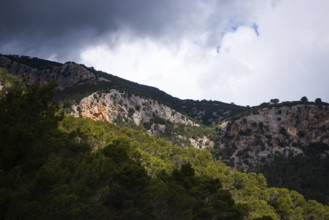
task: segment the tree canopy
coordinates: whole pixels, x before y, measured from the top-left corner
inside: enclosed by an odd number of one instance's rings
[[[58,107],[52,100],[54,86],[24,86],[19,80],[0,77],[2,88],[0,98],[0,219],[329,219],[329,208],[313,200],[306,201],[301,194],[282,188],[269,188],[263,174],[236,172],[219,161],[215,161],[209,151],[178,147],[157,136],[151,136],[140,130],[134,130],[126,127],[85,119],[63,116]]]

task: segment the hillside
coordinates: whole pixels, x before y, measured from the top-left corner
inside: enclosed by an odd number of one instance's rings
[[[69,105],[75,102],[79,102],[83,98],[95,92],[107,92],[114,89],[146,98],[155,100],[162,104],[166,105],[175,110],[189,116],[206,125],[214,125],[223,118],[240,111],[244,109],[244,107],[217,101],[210,101],[204,100],[200,101],[190,100],[183,100],[173,97],[162,91],[156,88],[135,83],[101,71],[97,71],[93,68],[71,62],[67,62],[63,64],[33,57],[9,55],[0,55],[0,67],[4,67],[13,73],[23,77],[27,84],[32,84],[37,82],[42,83],[53,81],[57,83],[59,91],[58,96],[61,100],[66,100],[65,105]]]
[[[19,79],[5,73],[1,69],[0,80],[2,87],[0,95],[0,211],[0,219],[137,219],[230,219],[234,220],[245,219],[274,219],[329,219],[329,207],[312,200],[305,200],[300,193],[283,188],[268,187],[264,175],[253,173],[243,173],[235,171],[221,162],[215,160],[207,149],[199,150],[192,147],[182,148],[171,144],[164,139],[149,134],[140,130],[135,130],[121,125],[88,119],[65,116],[59,112],[59,107],[51,98],[54,92],[54,86],[27,86]]]
[[[38,83],[44,84],[54,81],[58,87],[55,97],[61,104],[65,108],[67,113],[77,116],[82,116],[98,120],[102,119],[111,122],[128,124],[133,127],[140,127],[152,134],[158,134],[169,139],[173,143],[178,144],[183,147],[192,145],[198,148],[213,147],[216,139],[214,130],[206,127],[203,125],[213,125],[225,117],[229,116],[242,111],[245,107],[214,101],[207,101],[181,100],[171,96],[156,88],[135,83],[110,74],[106,73],[71,62],[67,62],[63,64],[32,57],[9,55],[0,55],[0,65],[15,74],[23,78],[27,85]],[[111,99],[115,97],[115,101]]]
[[[303,104],[297,104],[290,106],[277,106],[262,108],[254,112],[236,119],[221,122],[218,126],[219,135],[221,136],[221,144],[218,148],[224,148],[229,151],[225,156],[225,159],[229,160],[233,166],[243,169],[248,169],[269,161],[276,155],[287,157],[289,156],[306,155],[307,146],[311,143],[322,143],[325,145],[329,145],[329,105],[325,103],[316,104],[312,103],[305,103]],[[322,159],[327,159],[329,155],[329,149],[315,149],[318,157]],[[248,154],[244,154],[245,157],[238,157],[248,150]]]
[[[267,107],[255,107],[246,113],[227,120],[220,123],[217,128],[220,138],[220,142],[216,151],[217,156],[231,166],[241,170],[263,172],[268,179],[271,185],[288,187],[303,192],[311,198],[316,198],[324,202],[329,202],[328,194],[329,195],[328,187],[329,182],[326,177],[329,170],[329,104],[320,102],[316,103],[312,102],[292,102],[274,105],[267,105]]]
[[[171,96],[156,88],[139,84],[72,62],[68,62],[63,64],[31,57],[19,56],[0,55],[0,65],[12,72],[17,76],[22,77],[27,85],[40,84],[47,84],[53,81],[58,85],[54,99],[69,116],[88,118],[97,121],[104,121],[122,127],[126,127],[163,138],[171,144],[185,148],[193,147],[199,149],[210,150],[214,158],[224,162],[235,170],[263,173],[268,180],[269,186],[280,187],[285,187],[299,191],[308,199],[315,199],[329,205],[329,181],[326,177],[329,170],[328,156],[329,152],[329,107],[327,103],[302,101],[271,104],[264,104],[250,108],[214,101],[207,101],[181,100]],[[84,140],[84,132],[76,138]],[[87,136],[97,142],[92,135]],[[76,134],[83,128],[77,128]],[[94,141],[89,143],[91,145],[95,145]]]

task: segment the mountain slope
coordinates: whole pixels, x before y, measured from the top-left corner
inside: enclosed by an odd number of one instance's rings
[[[0,81],[3,86],[0,94],[0,219],[115,219],[119,220],[130,219],[206,219],[228,219],[241,219],[242,212],[233,199],[231,193],[222,186],[218,178],[195,174],[194,168],[186,161],[179,166],[174,166],[159,159],[158,167],[152,175],[145,170],[155,168],[148,165],[142,166],[142,159],[147,152],[135,147],[154,147],[150,143],[154,140],[154,145],[161,146],[165,145],[162,150],[175,149],[180,154],[187,151],[164,141],[160,144],[148,134],[130,129],[120,130],[124,127],[103,122],[102,127],[96,129],[99,124],[91,120],[72,118],[64,119],[62,114],[58,114],[58,106],[51,98],[54,91],[54,86],[27,86],[18,79],[8,75],[0,68]],[[105,140],[99,148],[94,147],[101,139]],[[76,125],[83,125],[73,132]],[[128,138],[129,133],[133,138]]]
[[[120,125],[83,118],[65,117],[58,113],[58,107],[51,98],[54,86],[26,86],[19,80],[4,76],[0,68],[0,81],[3,86],[0,96],[0,219],[157,219],[161,220],[170,219],[204,219],[235,220],[244,219],[248,220],[263,219],[311,219],[320,220],[329,218],[329,207],[314,201],[306,201],[301,194],[283,188],[269,188],[263,175],[254,173],[243,173],[234,171],[219,161],[215,161],[208,150],[199,150],[192,147],[183,148],[176,146],[157,136],[152,136],[140,130],[136,130]]]
[[[288,187],[302,192],[309,198],[317,199],[325,203],[329,203],[329,191],[328,189],[329,181],[326,176],[329,171],[329,107],[328,103],[294,102],[277,105],[270,105],[267,107],[255,107],[249,112],[226,121],[219,124],[217,129],[220,137],[220,142],[216,151],[216,155],[231,166],[241,170],[263,172],[268,179],[270,184],[274,186]]]
[[[68,113],[77,117],[84,117],[114,123],[119,125],[141,130],[164,137],[172,143],[185,148],[191,146],[211,149],[215,158],[220,159],[235,169],[249,171],[255,171],[264,173],[272,186],[288,187],[303,192],[309,199],[316,199],[325,203],[329,203],[329,183],[325,174],[329,172],[328,153],[328,104],[320,102],[315,103],[305,102],[295,102],[247,108],[215,101],[205,101],[181,100],[171,96],[156,88],[137,84],[106,73],[71,62],[65,64],[34,58],[19,56],[0,55],[0,65],[24,79],[28,85],[36,83],[46,84],[54,80],[57,84],[56,99]],[[219,122],[216,128],[208,125],[213,125]]]
[[[68,114],[91,118],[95,120],[105,120],[109,122],[122,123],[126,123],[134,127],[138,126],[148,131],[153,134],[158,134],[183,147],[190,145],[198,148],[213,147],[215,138],[214,130],[205,127],[201,124],[214,124],[223,118],[240,111],[245,108],[216,101],[204,101],[183,100],[173,97],[158,89],[153,87],[142,85],[90,68],[72,62],[60,63],[24,56],[0,55],[0,65],[17,75],[23,78],[28,85],[38,83],[45,84],[54,81],[58,86],[58,90],[56,93],[56,98],[66,110]]]
[[[153,87],[138,84],[101,71],[97,71],[93,68],[88,68],[83,65],[76,64],[72,62],[68,62],[64,64],[31,57],[10,55],[0,55],[0,67],[4,67],[13,73],[19,75],[24,78],[27,84],[32,84],[37,82],[44,83],[52,81],[56,82],[60,91],[57,95],[62,99],[66,99],[68,105],[75,101],[79,102],[83,98],[97,91],[110,91],[110,89],[114,89],[147,98],[153,99],[193,118],[206,125],[215,124],[221,119],[244,109],[244,107],[217,101],[205,101],[183,100],[173,97],[158,89]]]
[[[219,124],[219,134],[222,138],[220,148],[228,148],[232,149],[231,155],[225,155],[225,158],[233,162],[234,166],[243,169],[248,169],[271,159],[275,155],[290,156],[305,155],[304,148],[311,143],[318,143],[329,144],[329,105],[325,103],[319,104],[307,103],[288,106],[275,106],[267,108],[263,108],[249,115],[243,116],[235,120],[229,120]],[[324,159],[329,156],[329,152],[324,149],[319,149],[318,156]],[[249,151],[248,157],[242,158],[238,157],[244,151]]]

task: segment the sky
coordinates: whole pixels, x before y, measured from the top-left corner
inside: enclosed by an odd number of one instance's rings
[[[215,100],[242,105],[258,105],[276,97],[281,101],[293,101],[305,96],[311,101],[318,97],[329,103],[329,0],[150,0],[1,0],[0,27],[0,53],[32,56],[62,62],[72,61],[86,65],[138,83],[156,87],[180,99]]]

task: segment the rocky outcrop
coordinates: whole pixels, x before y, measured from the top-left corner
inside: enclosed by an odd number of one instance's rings
[[[37,83],[42,84],[47,84],[54,81],[58,87],[56,99],[64,100],[62,104],[68,109],[73,109],[72,114],[78,117],[82,117],[114,123],[123,122],[146,129],[151,134],[158,134],[169,139],[174,143],[185,147],[191,145],[198,148],[212,147],[214,144],[203,134],[193,135],[193,138],[185,132],[182,139],[178,137],[183,126],[192,127],[199,127],[200,125],[184,114],[188,114],[181,109],[189,110],[191,105],[198,104],[203,107],[207,107],[210,104],[206,101],[201,103],[185,100],[183,101],[173,97],[155,88],[134,83],[109,74],[104,73],[72,62],[68,62],[64,64],[32,57],[0,54],[0,66],[20,77],[29,85]],[[170,108],[167,104],[171,104]]]
[[[165,134],[169,128],[167,126],[167,122],[174,124],[179,124],[192,127],[199,127],[200,125],[194,122],[189,118],[165,105],[161,104],[154,100],[140,97],[132,94],[131,95],[111,88],[110,92],[104,93],[94,93],[82,99],[77,105],[73,105],[72,110],[72,116],[79,117],[89,118],[96,121],[106,121],[112,123],[118,123],[123,122],[137,126],[142,126],[147,129],[150,134]],[[214,146],[214,142],[210,140],[207,136],[192,138],[185,137],[180,134],[178,138],[199,149],[206,148],[211,148]]]
[[[189,140],[191,144],[193,147],[201,149],[208,148],[212,149],[215,145],[214,141],[210,140],[210,138],[206,136],[204,136],[196,139],[190,138]]]
[[[155,100],[166,105],[175,110],[196,120],[200,123],[206,125],[214,125],[224,118],[242,111],[246,108],[244,107],[217,101],[205,100],[200,101],[187,99],[188,100],[181,100],[170,95],[154,87],[143,85],[100,71],[95,70],[94,68],[70,62],[64,64],[52,61],[41,59],[34,57],[11,55],[4,55],[0,54],[0,67],[3,67],[13,73],[22,77],[28,85],[36,83],[45,84],[53,81],[57,83],[58,87],[57,93],[61,99],[66,99],[65,107],[72,104],[68,102],[80,101],[84,97],[98,91],[106,92],[110,89],[117,89],[121,91],[125,91],[143,97],[150,97]]]
[[[230,120],[223,122],[218,126],[218,130],[221,140],[218,146],[219,157],[220,157],[231,165],[240,169],[245,170],[270,161],[276,156],[282,156],[286,157],[291,156],[304,155],[305,147],[312,143],[321,143],[329,145],[329,105],[319,104],[299,104],[299,105],[264,108],[257,111],[250,115],[244,116],[236,120]],[[321,154],[321,158],[328,158],[329,152],[324,150]]]
[[[200,126],[196,123],[195,123],[182,114],[154,100],[142,98],[138,96],[132,95],[112,89],[109,93],[94,93],[82,99],[78,105],[73,106],[73,115],[94,119],[92,120],[101,120],[109,122],[117,122],[121,120],[130,121],[138,126],[151,121],[153,119],[159,118],[165,120],[175,123],[179,123],[190,126]],[[164,127],[159,130],[165,129]]]
[[[34,68],[30,66],[16,61],[5,56],[0,56],[0,66],[4,67],[13,73],[23,78],[27,85],[36,84],[34,83],[46,84],[50,82],[56,82],[59,90],[63,90],[72,86],[95,80],[96,78],[94,74],[86,68],[84,66],[76,64],[72,62],[68,62],[64,64],[55,65],[47,68]],[[33,57],[29,59],[34,59]]]

